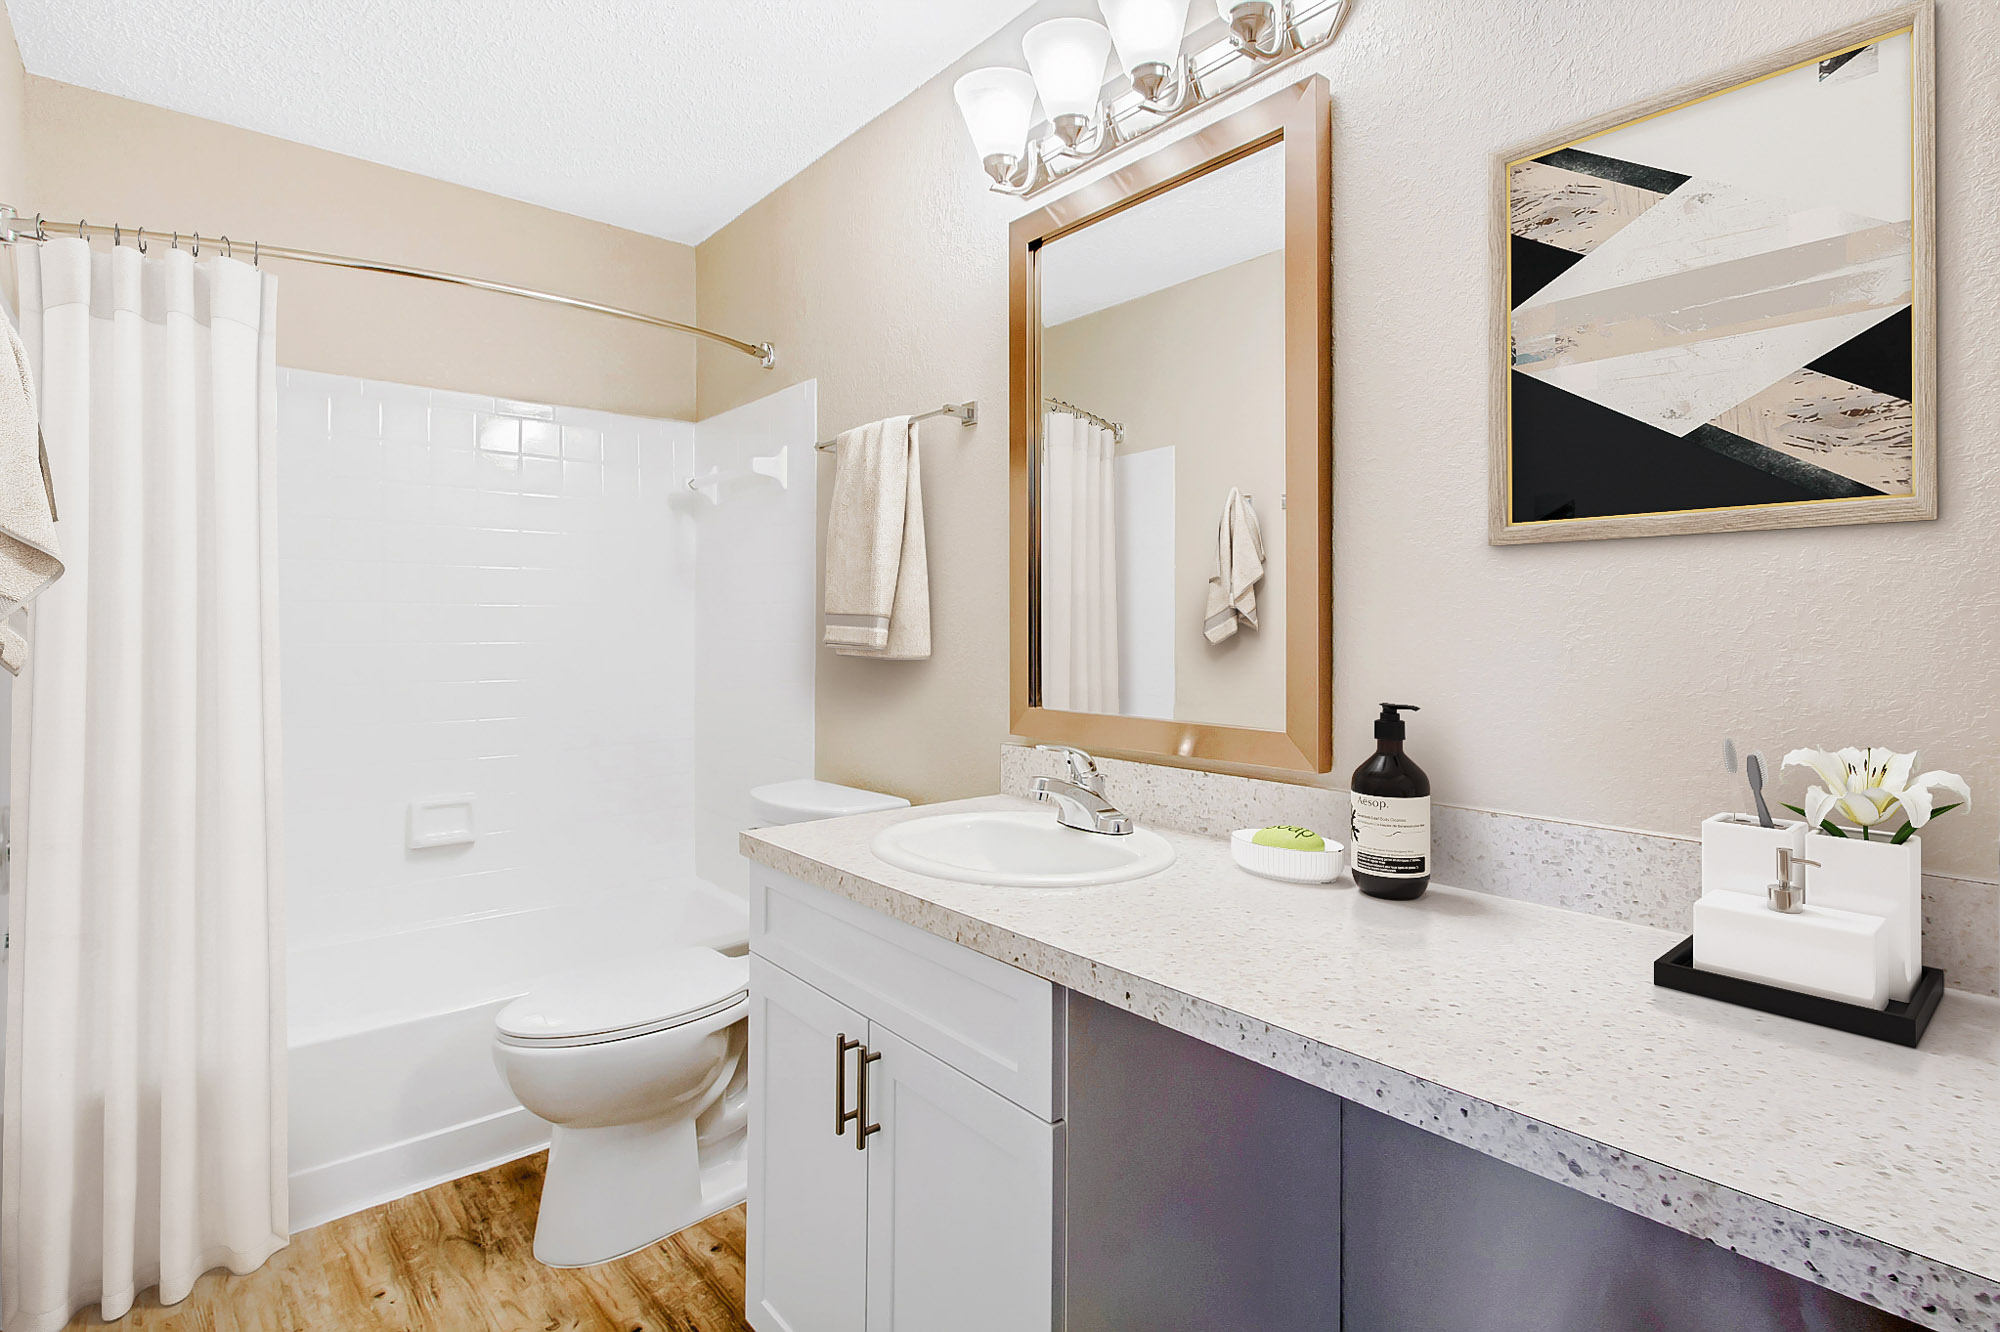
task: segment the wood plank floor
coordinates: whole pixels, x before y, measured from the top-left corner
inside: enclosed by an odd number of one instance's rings
[[[741,1205],[620,1261],[586,1269],[551,1269],[536,1262],[530,1248],[547,1156],[541,1153],[303,1232],[257,1272],[239,1277],[220,1269],[202,1276],[185,1302],[162,1309],[149,1291],[126,1317],[105,1324],[94,1306],[70,1324],[69,1328],[193,1332],[616,1332],[749,1332],[743,1319],[745,1214]]]

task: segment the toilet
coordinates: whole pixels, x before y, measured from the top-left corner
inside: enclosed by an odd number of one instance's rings
[[[747,1190],[748,1067],[747,1063],[748,959],[705,948],[678,948],[546,975],[496,1015],[495,1060],[519,1103],[554,1126],[533,1248],[536,1259],[551,1267],[583,1267],[621,1258],[744,1200]],[[808,779],[766,785],[751,791],[752,814],[759,827],[908,806],[902,798]]]
[[[754,827],[775,826],[909,807],[910,802],[904,798],[814,779],[795,779],[754,787],[749,794]]]

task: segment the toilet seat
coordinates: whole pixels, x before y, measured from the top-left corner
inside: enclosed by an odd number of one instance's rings
[[[748,1003],[748,959],[727,956],[706,948],[685,948],[627,961],[583,967],[544,977],[526,994],[505,1006],[496,1017],[497,1038],[504,1044],[534,1048],[594,1045],[652,1034],[708,1018]]]

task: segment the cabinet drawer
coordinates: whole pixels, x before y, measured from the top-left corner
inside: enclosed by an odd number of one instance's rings
[[[752,953],[768,959],[1047,1122],[1060,1119],[1062,1009],[1052,983],[763,866],[751,864],[750,923]]]

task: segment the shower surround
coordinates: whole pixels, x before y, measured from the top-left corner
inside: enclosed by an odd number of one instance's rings
[[[288,370],[280,372],[279,521],[291,1076],[291,1227],[296,1230],[544,1146],[548,1128],[515,1104],[490,1059],[492,1014],[542,973],[680,943],[740,948],[746,927],[732,847],[749,782],[812,772],[815,385],[798,385],[697,426]],[[685,487],[696,468],[735,468],[780,446],[793,446],[793,487],[736,481],[713,508]],[[473,841],[412,851],[405,837],[413,801],[471,797]]]

